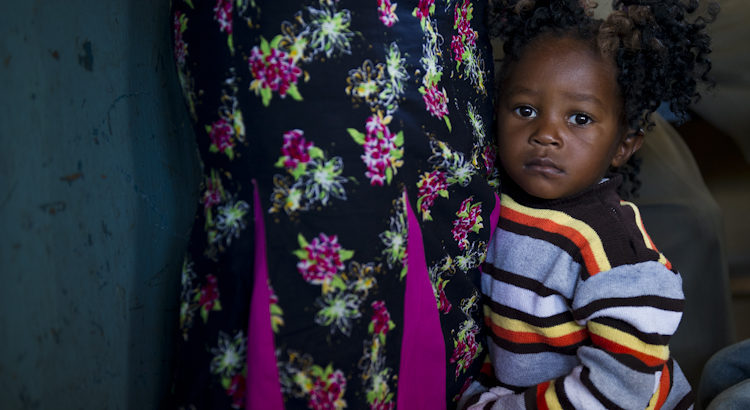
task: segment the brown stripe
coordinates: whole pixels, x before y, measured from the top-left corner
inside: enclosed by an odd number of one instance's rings
[[[590,316],[596,312],[607,308],[616,307],[653,307],[662,310],[676,312],[682,312],[684,308],[685,302],[683,299],[675,299],[652,295],[646,295],[637,297],[623,298],[616,298],[598,299],[586,305],[575,310],[574,315],[579,318],[585,318]]]

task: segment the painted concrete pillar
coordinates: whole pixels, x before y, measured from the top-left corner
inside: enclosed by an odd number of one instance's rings
[[[193,136],[181,97],[171,57],[168,1],[114,0],[105,2],[40,0],[3,3],[0,10],[0,409],[157,409],[168,387],[170,351],[178,318],[177,305],[180,265],[197,201],[199,173]]]

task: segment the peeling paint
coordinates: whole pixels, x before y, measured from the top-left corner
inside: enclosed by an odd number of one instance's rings
[[[101,224],[102,232],[106,238],[110,238],[112,237],[112,233],[108,228],[107,224],[106,224],[103,220]]]
[[[93,71],[94,59],[92,49],[92,42],[87,40],[83,45],[83,55],[79,54],[78,59],[79,65],[81,65],[85,70],[89,71]]]
[[[8,204],[14,193],[17,187],[18,183],[18,181],[14,181],[14,182],[11,188],[8,192],[5,197],[0,204],[0,209],[2,209]]]
[[[55,215],[58,213],[65,211],[67,206],[66,202],[62,201],[55,201],[53,202],[40,204],[39,207],[42,211],[51,215]]]
[[[66,175],[60,178],[61,181],[65,181],[69,183],[71,183],[74,181],[83,177],[83,173],[81,172],[77,172],[72,174]]]

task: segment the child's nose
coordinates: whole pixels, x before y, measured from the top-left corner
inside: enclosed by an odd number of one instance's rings
[[[558,147],[562,145],[562,138],[559,131],[561,126],[554,121],[555,120],[541,118],[537,122],[537,126],[536,128],[530,137],[530,143],[538,145]]]

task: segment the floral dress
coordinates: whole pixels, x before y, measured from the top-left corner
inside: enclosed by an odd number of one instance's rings
[[[313,0],[301,1],[225,0],[172,0],[174,56],[187,107],[194,122],[203,173],[199,208],[182,271],[179,336],[171,398],[174,407],[189,409],[257,408],[373,409],[454,407],[482,363],[486,348],[480,343],[479,269],[498,210],[491,131],[491,52],[484,25],[484,2],[461,0]]]

